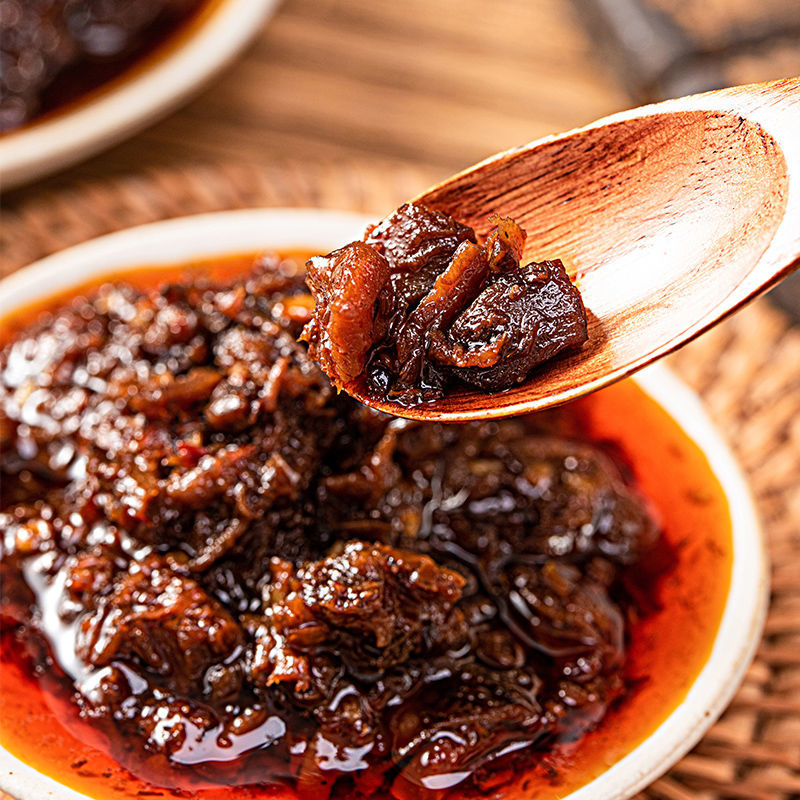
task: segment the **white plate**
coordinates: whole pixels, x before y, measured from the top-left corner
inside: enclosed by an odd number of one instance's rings
[[[759,642],[767,605],[768,586],[766,545],[749,491],[734,458],[707,417],[697,396],[662,366],[656,364],[641,373],[634,379],[679,425],[705,455],[726,496],[732,520],[733,562],[730,590],[722,620],[710,656],[684,700],[646,740],[600,776],[563,800],[622,800],[630,797],[661,775],[700,739],[733,697]],[[263,249],[309,249],[324,252],[361,236],[368,219],[354,214],[312,210],[252,210],[200,215],[124,230],[74,247],[29,266],[0,282],[0,315],[102,274],[129,266],[185,262],[196,258]],[[87,800],[84,796],[33,770],[0,747],[0,787],[21,800]]]
[[[168,40],[163,56],[145,57],[142,67],[105,90],[101,87],[96,95],[70,106],[48,118],[17,129],[0,137],[0,179],[5,190],[72,164],[114,144],[148,125],[184,101],[230,61],[257,33],[262,23],[275,9],[279,0],[218,0],[211,9],[189,25],[194,25],[189,34],[171,46]]]

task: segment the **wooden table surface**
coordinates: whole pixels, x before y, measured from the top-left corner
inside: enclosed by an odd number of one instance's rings
[[[188,105],[124,143],[49,180],[33,185],[28,191],[166,166],[227,163],[260,166],[292,158],[309,165],[349,158],[365,163],[413,166],[420,176],[421,187],[502,149],[586,123],[635,104],[626,88],[630,78],[586,26],[590,0],[404,0],[284,0],[241,58]],[[793,42],[780,40],[765,59],[751,48],[738,53],[726,71],[731,80],[744,81],[776,77],[800,69],[800,57]],[[709,6],[699,0],[635,0],[674,8],[697,29],[695,19],[724,15],[726,3]],[[749,11],[755,22],[763,18],[764,1],[736,0],[732,19],[741,29]],[[767,0],[770,9],[797,7],[796,0]],[[12,207],[21,192],[13,192],[7,201]]]
[[[347,157],[384,163],[413,164],[433,181],[495,152],[547,134],[573,127],[630,105],[609,67],[605,67],[567,0],[406,0],[402,3],[374,0],[285,0],[241,59],[184,108],[130,140],[58,177],[58,183],[89,176],[100,177],[162,165],[228,162],[260,165],[289,157],[310,163]]]

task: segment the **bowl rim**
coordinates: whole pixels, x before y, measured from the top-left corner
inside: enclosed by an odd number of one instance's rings
[[[188,30],[180,30],[156,51],[106,86],[45,118],[0,136],[0,176],[6,190],[70,165],[112,145],[147,126],[186,100],[232,60],[258,32],[261,23],[274,12],[280,0],[210,0],[209,7],[200,9],[198,18],[190,20]]]
[[[766,541],[749,488],[732,453],[714,427],[696,394],[660,363],[647,368],[632,379],[662,407],[703,452],[727,499],[732,525],[733,561],[728,597],[710,655],[682,701],[649,736],[608,769],[562,800],[626,800],[660,776],[696,744],[732,699],[758,646],[766,614],[769,584]],[[281,208],[218,212],[184,217],[130,228],[93,239],[42,259],[0,281],[0,316],[96,277],[128,267],[169,264],[247,251],[294,249],[327,251],[361,236],[371,218],[356,213],[313,209],[285,209]],[[36,771],[0,747],[0,787],[19,800],[87,800],[87,796]]]

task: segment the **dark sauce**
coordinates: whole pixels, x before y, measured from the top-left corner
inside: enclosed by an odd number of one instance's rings
[[[86,542],[60,534],[58,547],[24,554],[6,551],[0,678],[0,713],[4,720],[2,745],[36,768],[95,798],[190,795],[208,800],[336,795],[408,798],[494,796],[558,797],[590,780],[651,732],[682,698],[706,658],[720,619],[730,577],[730,528],[725,500],[702,455],[667,416],[632,383],[624,383],[551,413],[492,426],[437,429],[437,446],[450,447],[451,465],[487,447],[492,458],[504,447],[511,470],[519,441],[538,442],[539,470],[548,467],[540,446],[567,448],[563,459],[596,458],[647,497],[661,535],[640,552],[613,550],[625,542],[606,537],[614,574],[607,598],[622,615],[622,659],[599,669],[594,700],[575,696],[575,709],[539,733],[510,713],[520,702],[508,703],[505,725],[486,728],[491,741],[482,762],[470,761],[466,775],[432,769],[426,789],[419,760],[376,759],[365,746],[345,736],[331,752],[307,756],[321,723],[290,693],[240,687],[235,706],[247,713],[237,736],[203,735],[195,745],[174,750],[144,745],[142,732],[119,716],[89,713],[69,674],[88,670],[75,653],[76,626],[82,617],[57,616],[63,587],[45,578],[38,560],[86,551]],[[440,459],[425,446],[429,428],[415,425],[396,436],[409,438],[392,459],[414,451],[424,502],[395,509],[394,516],[380,511],[382,500],[349,500],[343,517],[333,480],[326,517],[340,522],[315,545],[288,539],[259,556],[257,540],[248,541],[244,553],[265,573],[268,557],[276,553],[299,569],[309,561],[323,564],[335,539],[357,539],[403,550],[391,564],[412,563],[425,580],[405,574],[402,595],[426,599],[425,646],[411,640],[420,615],[403,609],[393,641],[406,641],[406,657],[397,661],[407,677],[423,663],[429,686],[407,691],[402,681],[394,690],[402,715],[393,719],[411,737],[437,707],[455,709],[448,688],[458,657],[485,670],[487,657],[501,673],[531,665],[542,682],[536,699],[546,711],[548,689],[571,656],[557,652],[559,642],[537,634],[529,613],[509,612],[508,599],[490,591],[501,573],[521,569],[537,572],[561,561],[595,582],[607,567],[573,551],[566,559],[551,550],[557,543],[526,538],[512,555],[491,552],[465,529],[454,539],[442,531],[443,519],[457,528],[459,489],[434,469]],[[200,574],[186,566],[203,549],[184,532],[172,542],[146,546],[150,552],[182,551],[173,566],[178,575],[196,580],[235,616],[249,592],[245,577],[231,578],[234,550]],[[311,305],[285,261],[281,299],[270,289],[270,310],[283,326],[293,331],[306,321]],[[350,662],[337,702],[375,680],[364,672],[371,659],[389,656],[378,648],[368,620],[360,653],[357,637],[348,639]],[[473,513],[504,521],[498,544],[512,536],[515,523],[507,486],[477,499]],[[176,687],[143,666],[140,654],[119,655],[115,662],[141,690],[180,694]],[[230,721],[205,689],[182,691],[191,706],[183,718],[209,725],[203,709],[216,713],[219,726]],[[349,400],[342,409],[366,441],[384,438],[388,420],[370,415],[366,424]],[[247,270],[251,257],[201,265],[213,280],[226,281]],[[4,342],[17,337],[40,317],[41,306],[5,320]],[[177,279],[181,270],[163,270],[126,275],[130,282],[146,287]],[[472,606],[467,631],[484,631],[484,642],[459,638],[457,615]],[[515,679],[494,687],[494,698],[518,691],[525,680]],[[228,661],[234,664],[251,640],[232,641]],[[302,631],[320,620],[319,611],[297,620]],[[17,495],[9,505],[8,453],[6,449],[5,507],[22,502]],[[458,731],[452,719],[440,730],[452,739]],[[484,695],[476,710],[483,714],[495,701]],[[386,564],[368,545],[371,566]],[[444,611],[446,627],[432,615],[438,603]],[[453,589],[463,579],[461,599],[453,603]],[[284,633],[292,628],[294,616],[285,613]],[[497,465],[479,464],[488,476],[496,473]],[[401,531],[390,527],[395,518],[406,519]],[[329,467],[341,459],[339,452],[327,455]],[[238,293],[226,293],[223,305],[234,302]],[[342,481],[352,490],[359,475]],[[353,438],[343,450],[359,451]],[[403,469],[392,483],[404,486]],[[50,314],[64,301],[49,302]],[[290,555],[291,546],[310,549]],[[481,532],[491,540],[491,524]]]
[[[82,100],[140,65],[183,31],[215,0],[138,0],[134,3],[126,0],[91,0],[79,2],[72,0],[0,0],[0,19],[4,31],[0,48],[3,59],[3,73],[0,77],[0,132],[11,131],[39,120]]]

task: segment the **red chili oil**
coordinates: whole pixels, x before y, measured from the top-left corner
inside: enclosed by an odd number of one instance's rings
[[[731,523],[726,498],[703,453],[666,412],[632,381],[624,381],[553,412],[569,425],[578,427],[588,440],[610,448],[629,469],[638,488],[652,505],[675,564],[664,572],[657,549],[627,575],[630,590],[649,613],[634,621],[628,629],[625,674],[628,691],[595,728],[572,743],[556,744],[532,758],[527,772],[512,775],[500,769],[482,789],[491,794],[501,786],[499,796],[554,800],[588,783],[642,742],[679,705],[707,659],[720,622],[729,589],[732,559]],[[127,748],[81,717],[72,700],[72,682],[36,669],[37,653],[23,653],[14,637],[4,634],[0,648],[0,744],[35,769],[99,800],[151,797],[195,797],[204,800],[295,798],[291,787],[259,784],[266,770],[257,753],[224,762],[218,761],[194,768],[167,767],[139,748]],[[229,278],[246,270],[253,258],[247,255],[187,265],[130,271],[106,277],[24,309],[3,321],[8,335],[63,299],[117,278],[148,288],[200,268],[214,278]],[[448,798],[475,796],[475,789],[450,791]],[[124,753],[125,767],[116,761],[116,753]]]

